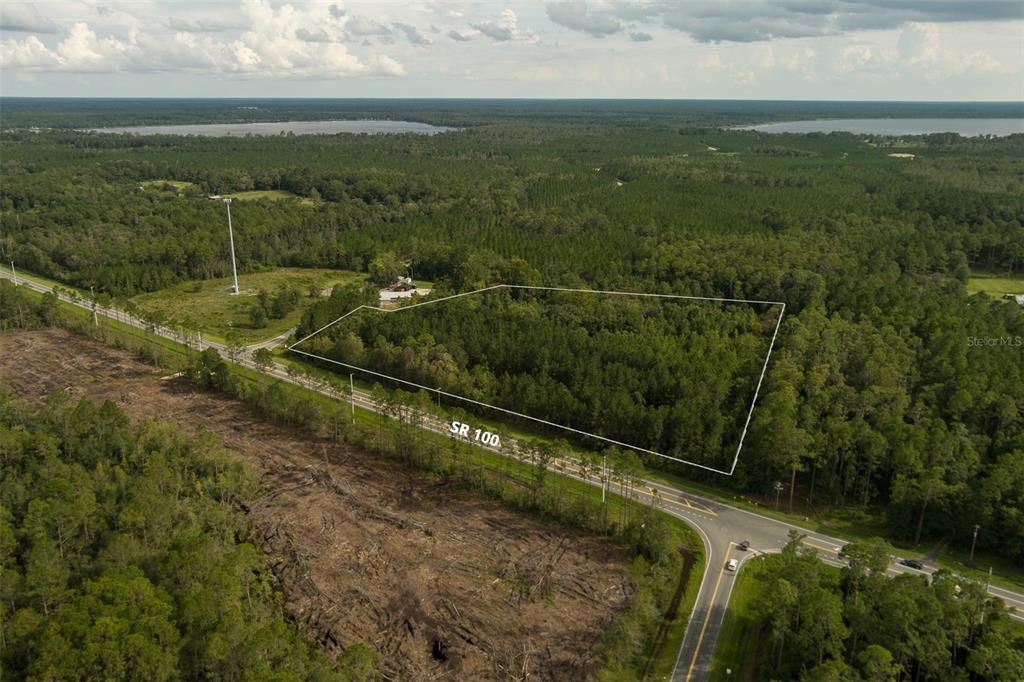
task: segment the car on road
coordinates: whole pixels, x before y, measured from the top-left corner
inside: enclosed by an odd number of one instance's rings
[[[746,551],[749,549],[750,545],[750,541],[748,540],[744,540],[738,544],[738,548],[742,551]]]
[[[726,570],[735,572],[738,568],[738,561],[735,559],[730,559],[726,565]]]
[[[920,560],[907,558],[900,561],[900,564],[917,570],[924,570],[924,564]]]

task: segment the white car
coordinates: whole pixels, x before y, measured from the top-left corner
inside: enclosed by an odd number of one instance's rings
[[[735,559],[730,559],[726,565],[726,570],[734,572],[738,569],[738,561]]]

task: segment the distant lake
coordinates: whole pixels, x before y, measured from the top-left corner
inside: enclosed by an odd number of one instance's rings
[[[165,134],[214,136],[275,135],[283,133],[310,134],[362,133],[369,134],[400,133],[413,133],[430,135],[442,132],[460,130],[455,128],[401,120],[378,120],[361,119],[355,120],[300,121],[177,125],[140,126],[93,128],[90,132],[111,133],[125,133],[145,135]]]
[[[891,135],[905,136],[952,132],[968,137],[982,135],[1004,136],[1016,133],[1024,133],[1024,118],[865,118],[855,119],[808,120],[771,123],[741,127],[744,130],[753,130],[769,133],[815,133],[846,132],[858,134]]]

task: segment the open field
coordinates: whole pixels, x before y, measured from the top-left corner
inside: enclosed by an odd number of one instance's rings
[[[967,289],[969,293],[976,293],[983,292],[995,297],[1001,297],[1007,294],[1024,294],[1024,274],[1014,274],[974,271],[967,282]]]
[[[241,295],[230,295],[231,277],[206,280],[186,281],[165,289],[136,296],[130,300],[140,311],[163,314],[169,322],[199,329],[207,337],[223,340],[232,329],[237,331],[245,344],[275,337],[294,326],[300,318],[305,305],[333,285],[357,281],[364,276],[358,273],[326,269],[282,268],[256,273],[240,274],[238,278]],[[271,297],[282,287],[295,289],[300,295],[299,304],[281,319],[266,319],[266,326],[258,329],[252,327],[249,312],[255,302],[258,291],[263,288]],[[310,296],[311,292],[317,292],[317,296]]]
[[[297,196],[291,192],[279,190],[257,190],[253,191],[246,191],[223,195],[224,197],[242,201],[270,200],[274,201],[278,200],[297,199],[302,205],[315,205],[315,201],[309,198]]]
[[[223,197],[241,201],[248,201],[269,200],[273,201],[293,199],[298,200],[300,204],[307,206],[316,205],[315,201],[309,198],[299,196],[291,192],[282,190],[255,190],[231,193],[222,195]],[[196,184],[184,181],[160,179],[156,180],[147,180],[139,183],[140,187],[147,190],[167,192],[181,194],[194,191],[202,194],[203,190]]]
[[[625,575],[628,560],[627,551],[603,539],[524,517],[443,487],[436,480],[293,429],[268,424],[238,402],[194,392],[178,380],[163,379],[129,354],[67,332],[49,331],[0,335],[0,372],[9,386],[29,399],[40,400],[51,390],[63,387],[74,396],[113,400],[136,419],[169,418],[192,430],[209,430],[263,474],[267,493],[249,504],[259,543],[272,555],[290,613],[331,652],[360,640],[380,651],[391,674],[412,679],[507,679],[510,667],[526,668],[534,679],[581,679],[594,661],[593,645],[616,612],[624,606],[630,591]]]
[[[163,191],[171,191],[179,193],[195,188],[198,192],[199,187],[193,183],[184,181],[165,179],[147,180],[139,183],[142,188]]]

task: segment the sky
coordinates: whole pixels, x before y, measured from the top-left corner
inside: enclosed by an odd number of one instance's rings
[[[9,96],[210,97],[443,97],[875,100],[1024,101],[1024,0],[577,0],[546,2],[293,1],[75,0],[23,2],[0,0],[0,94]]]

